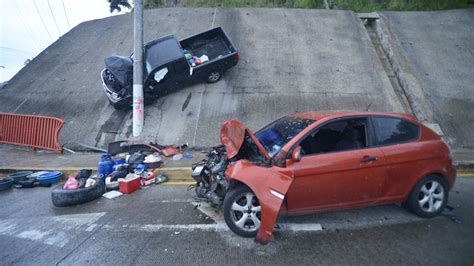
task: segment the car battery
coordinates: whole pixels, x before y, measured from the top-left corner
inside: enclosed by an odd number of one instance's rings
[[[134,178],[119,179],[119,191],[125,194],[129,194],[139,189],[140,189],[140,178],[138,177],[132,177]]]
[[[141,186],[147,186],[155,183],[155,174],[152,172],[144,172],[141,176],[140,180]]]

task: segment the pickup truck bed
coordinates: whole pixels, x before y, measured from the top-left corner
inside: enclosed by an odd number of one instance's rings
[[[205,32],[200,34],[195,35],[188,38],[180,41],[180,44],[182,48],[189,51],[194,55],[199,57],[203,55],[207,55],[210,63],[214,60],[236,52],[236,50],[221,28],[220,27]]]

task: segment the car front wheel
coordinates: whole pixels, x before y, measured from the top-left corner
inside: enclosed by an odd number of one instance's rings
[[[227,194],[224,201],[224,214],[225,222],[232,231],[238,235],[244,237],[255,237],[260,227],[261,219],[261,206],[256,196],[248,187],[241,185],[230,191]]]
[[[407,205],[409,209],[419,216],[426,218],[433,217],[438,215],[442,212],[446,205],[448,200],[448,188],[445,180],[441,177],[435,175],[431,175],[423,178],[415,187],[409,197],[407,201]]]

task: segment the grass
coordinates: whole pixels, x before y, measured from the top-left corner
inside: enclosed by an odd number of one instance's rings
[[[331,0],[330,5],[335,9],[351,10],[357,12],[368,12],[384,10],[401,11],[420,11],[435,10],[454,9],[471,7],[474,3],[474,0]]]
[[[324,8],[324,0],[145,0],[144,3],[147,8],[165,7],[176,7],[174,6],[183,7],[222,7],[226,8],[235,7],[270,7],[277,8],[275,7],[292,8],[312,8],[316,9],[320,8]]]

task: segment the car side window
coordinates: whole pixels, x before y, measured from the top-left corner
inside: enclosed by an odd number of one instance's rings
[[[345,119],[332,122],[322,126],[316,131],[305,138],[300,144],[303,155],[307,155],[343,151],[365,148],[368,146],[367,139],[367,118],[352,118],[350,119]]]
[[[372,119],[375,131],[376,139],[376,145],[387,145],[401,143],[406,142],[417,139],[419,135],[419,127],[416,125],[408,121],[402,119],[390,117],[373,117]]]

